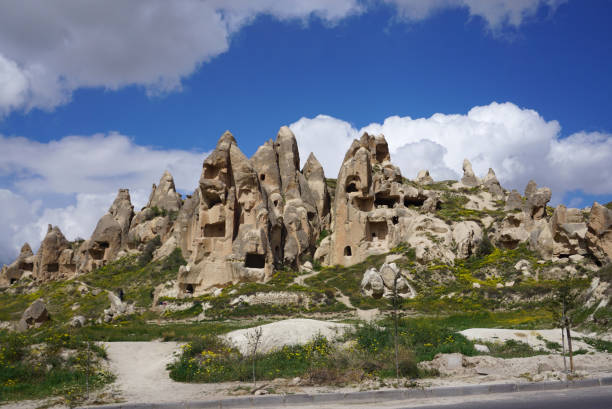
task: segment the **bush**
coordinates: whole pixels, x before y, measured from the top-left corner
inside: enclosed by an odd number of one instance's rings
[[[144,266],[148,264],[152,260],[154,251],[161,246],[161,240],[158,234],[146,244],[144,249],[141,255],[139,256],[138,263],[140,266]]]
[[[495,248],[488,236],[487,231],[483,232],[483,238],[479,244],[476,251],[476,257],[481,258],[486,256],[490,254],[494,251]]]

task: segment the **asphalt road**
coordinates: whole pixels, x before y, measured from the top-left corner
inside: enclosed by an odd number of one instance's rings
[[[357,404],[343,404],[292,406],[296,408],[338,409],[351,407],[356,409],[385,408],[402,409],[406,408],[433,409],[612,409],[612,387],[595,387],[555,391],[521,392],[501,394],[481,395],[454,398],[428,399]]]

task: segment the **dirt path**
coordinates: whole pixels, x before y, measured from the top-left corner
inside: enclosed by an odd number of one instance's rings
[[[176,342],[113,342],[105,343],[111,365],[111,370],[118,376],[114,386],[120,390],[121,398],[128,402],[153,402],[197,400],[203,400],[205,395],[214,391],[214,385],[194,384],[181,383],[171,380],[166,369],[166,365],[174,360],[173,354],[181,348]]]
[[[320,271],[313,271],[309,273],[301,275],[299,275],[294,279],[293,283],[296,284],[304,286],[306,285],[305,283],[305,279],[312,277],[320,273],[318,272]]]
[[[336,297],[337,300],[345,305],[349,308],[354,309],[357,317],[358,318],[368,322],[372,321],[377,318],[380,312],[378,309],[365,310],[354,307],[350,301],[349,297],[343,294]]]

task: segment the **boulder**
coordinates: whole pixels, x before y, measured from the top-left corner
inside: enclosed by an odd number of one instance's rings
[[[46,306],[42,300],[38,299],[31,304],[24,312],[17,326],[20,331],[24,331],[32,327],[38,327],[44,323],[50,320],[50,316],[46,307]]]
[[[371,268],[365,272],[360,285],[362,295],[375,298],[381,298],[385,291],[384,283],[382,277],[375,268]]]
[[[84,316],[80,315],[77,315],[72,318],[70,322],[70,326],[73,328],[79,328],[85,326],[87,322],[87,320]]]

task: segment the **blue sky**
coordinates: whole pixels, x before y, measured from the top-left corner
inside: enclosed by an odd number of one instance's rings
[[[36,244],[47,223],[58,224],[68,236],[88,236],[119,187],[129,187],[136,205],[143,206],[151,186],[167,167],[175,176],[179,190],[189,192],[195,188],[202,161],[225,129],[231,130],[248,157],[283,125],[291,125],[300,145],[303,160],[313,150],[333,178],[351,139],[366,130],[387,135],[394,160],[406,177],[415,177],[419,168],[428,168],[436,179],[459,178],[463,158],[468,156],[478,174],[493,166],[504,186],[522,191],[529,178],[553,188],[553,202],[581,207],[612,200],[612,96],[611,2],[567,0],[450,0],[432,1],[412,0],[362,1],[354,0],[220,1],[163,2],[99,3],[60,1],[51,9],[38,1],[0,5],[0,205],[6,210],[0,220],[0,262],[8,260],[25,239]]]

